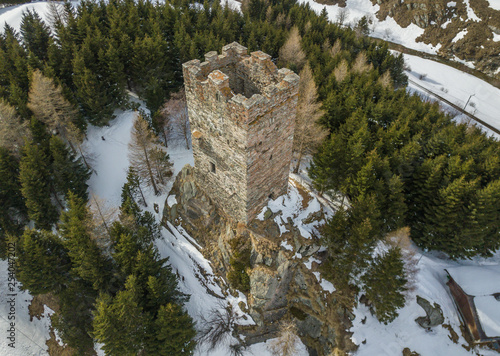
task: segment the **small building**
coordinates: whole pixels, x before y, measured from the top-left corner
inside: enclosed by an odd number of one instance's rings
[[[485,266],[464,266],[445,269],[449,277],[448,285],[455,304],[463,321],[475,343],[488,343],[500,341],[500,265],[487,265]]]
[[[192,60],[183,64],[183,72],[190,125],[193,139],[194,170],[197,183],[221,210],[237,221],[246,223],[256,217],[271,197],[277,197],[287,192],[289,171],[292,155],[292,148],[295,116],[298,96],[299,77],[289,69],[278,69],[272,61],[270,56],[260,51],[249,53],[246,48],[235,42],[223,47],[221,55],[214,51],[205,54],[205,61]]]

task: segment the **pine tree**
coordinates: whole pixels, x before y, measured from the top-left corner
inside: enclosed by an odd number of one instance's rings
[[[96,298],[96,292],[89,283],[79,278],[73,279],[70,284],[58,294],[60,310],[51,317],[52,325],[57,331],[63,342],[67,344],[74,349],[81,355],[92,354],[94,352],[94,341],[90,335],[92,331],[92,312]]]
[[[127,173],[127,180],[122,189],[121,200],[123,205],[128,197],[138,204],[141,204],[147,207],[147,204],[143,192],[141,188],[141,178],[137,174],[134,168],[129,166]]]
[[[56,209],[53,205],[51,201],[50,163],[49,158],[45,155],[40,147],[32,142],[27,142],[23,148],[23,154],[20,164],[20,174],[19,178],[21,183],[21,191],[26,203],[27,210],[29,218],[35,221],[35,227],[50,230],[53,223],[56,222],[58,214]]]
[[[29,290],[32,295],[43,294],[51,292],[57,294],[67,285],[69,281],[70,261],[66,250],[63,246],[59,238],[50,232],[33,230],[26,230],[18,243],[18,257],[16,265],[17,271],[16,277],[21,283],[23,289]]]
[[[398,315],[397,309],[402,308],[405,302],[404,293],[407,281],[405,277],[404,264],[401,258],[401,253],[398,247],[393,247],[383,255],[377,256],[362,278],[365,284],[365,290],[367,298],[372,302],[376,317],[385,324],[394,320]]]

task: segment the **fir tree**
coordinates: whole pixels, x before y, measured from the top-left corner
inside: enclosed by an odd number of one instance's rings
[[[405,277],[404,265],[401,259],[400,249],[396,247],[391,249],[383,255],[375,257],[374,261],[362,279],[365,284],[365,290],[367,298],[372,302],[376,317],[382,322],[386,324],[394,320],[398,315],[397,309],[402,308],[405,302],[404,293],[407,281]]]

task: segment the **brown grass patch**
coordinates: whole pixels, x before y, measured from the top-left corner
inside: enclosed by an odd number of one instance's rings
[[[459,337],[458,335],[449,324],[442,324],[442,327],[446,329],[450,332],[450,335],[448,336],[453,343],[458,344]]]
[[[51,327],[50,334],[49,332],[50,337],[46,342],[47,347],[48,345],[48,352],[50,356],[70,356],[77,355],[77,354],[76,350],[75,350],[70,347],[66,345],[65,346],[61,346],[56,340],[55,334],[52,328]]]

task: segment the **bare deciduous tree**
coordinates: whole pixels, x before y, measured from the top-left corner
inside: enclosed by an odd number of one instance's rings
[[[179,92],[172,94],[170,99],[165,103],[164,108],[169,117],[169,121],[182,135],[184,139],[186,144],[186,148],[189,149],[190,135],[189,119],[188,115],[186,99],[184,90],[179,91]]]
[[[24,143],[24,139],[28,136],[29,132],[26,123],[22,123],[16,113],[15,109],[2,99],[0,102],[0,145],[6,148],[18,158],[20,155],[21,149]]]
[[[294,70],[295,69],[300,70],[304,65],[306,60],[306,56],[302,49],[301,42],[301,37],[298,29],[295,25],[291,30],[288,39],[279,51],[279,60],[281,66],[295,66]]]
[[[94,194],[92,194],[89,204],[89,210],[92,219],[88,222],[89,224],[88,228],[91,234],[92,238],[94,238],[100,247],[105,248],[109,247],[110,239],[110,233],[109,228],[118,215],[118,208],[110,204],[105,200]]]
[[[298,155],[297,162],[294,172],[298,172],[303,155],[310,153],[320,144],[327,135],[327,131],[318,123],[318,119],[324,114],[320,108],[322,104],[317,101],[317,88],[310,67],[307,63],[300,74],[299,91],[299,95],[295,125],[293,148],[294,152]]]
[[[347,7],[343,7],[345,8],[341,8],[336,17],[336,24],[339,26],[343,26],[347,18],[349,13]]]
[[[299,338],[297,335],[297,331],[295,323],[289,320],[281,323],[278,337],[270,342],[269,349],[273,355],[278,356],[292,356],[297,354],[298,350],[298,346]]]
[[[198,341],[201,344],[206,344],[209,351],[224,343],[230,336],[236,322],[240,317],[229,302],[226,307],[221,303],[219,303],[219,307],[211,309],[206,317],[204,316],[200,316],[201,321],[199,322]]]
[[[162,187],[166,182],[166,179],[172,175],[171,170],[172,165],[169,161],[168,156],[165,152],[157,147],[158,138],[150,128],[147,122],[141,114],[138,114],[132,130],[132,139],[129,145],[129,156],[132,167],[136,170],[137,174],[143,179],[146,184],[152,187],[156,195],[160,194]]]
[[[389,70],[387,70],[383,75],[379,77],[378,82],[379,83],[385,88],[392,88],[393,86],[393,81]]]
[[[28,106],[35,116],[38,119],[46,124],[50,130],[57,131],[76,153],[75,146],[79,146],[83,136],[80,131],[75,125],[74,120],[78,117],[78,113],[74,106],[64,98],[61,87],[55,85],[52,79],[46,77],[37,69],[33,74],[31,86],[28,101]]]

